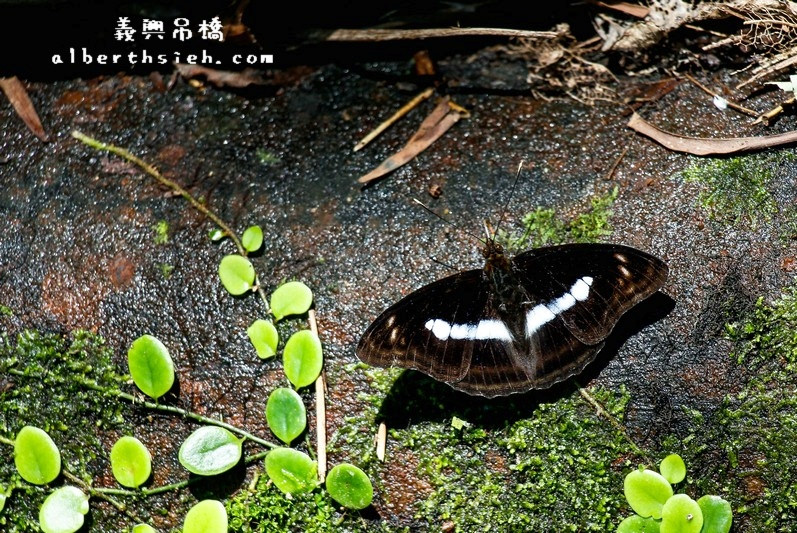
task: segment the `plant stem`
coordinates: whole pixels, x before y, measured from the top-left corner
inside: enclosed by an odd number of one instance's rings
[[[1,436],[0,437],[0,443],[8,445],[13,446],[15,445],[15,441],[13,439],[9,439],[5,437]]]
[[[319,479],[323,483],[325,479],[327,469],[326,436],[326,420],[325,391],[326,387],[323,369],[315,382],[316,420],[317,452],[317,464]],[[314,310],[310,309],[308,313],[308,321],[312,332],[318,337],[318,330]]]
[[[577,384],[576,385],[581,396],[594,408],[598,415],[602,416],[607,419],[612,426],[619,432],[630,445],[633,451],[640,457],[649,458],[648,453],[641,449],[630,437],[627,433],[624,426],[612,415],[604,409],[602,405],[590,394],[583,388]]]
[[[133,395],[117,389],[104,388],[92,380],[76,375],[72,379],[79,384],[89,389],[114,396],[128,401],[135,405],[141,405],[149,409],[175,414],[203,423],[224,428],[245,438],[272,449],[280,446],[256,436],[242,429],[217,419],[212,418],[175,406],[160,404],[139,399]],[[8,373],[19,376],[36,377],[16,369],[9,369]],[[0,443],[14,445],[13,441],[0,436]]]
[[[234,232],[223,220],[176,182],[165,177],[153,166],[126,150],[111,144],[107,144],[88,136],[77,130],[73,130],[72,136],[76,139],[95,149],[113,153],[136,165],[160,183],[168,187],[188,201],[196,209],[209,218],[227,234],[235,245],[240,255],[246,257],[247,253],[240,240]],[[255,285],[266,308],[266,312],[270,313],[269,305],[264,291],[256,278]]]

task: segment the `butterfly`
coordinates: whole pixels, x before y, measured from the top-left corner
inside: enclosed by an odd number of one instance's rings
[[[662,260],[632,247],[615,244],[572,244],[532,249],[509,259],[495,239],[488,239],[482,251],[486,261],[483,269],[466,270],[433,282],[411,293],[384,311],[366,330],[357,346],[357,355],[366,364],[383,367],[396,366],[420,371],[461,391],[474,395],[493,397],[545,388],[579,373],[594,359],[622,315],[659,290],[667,279],[668,267]]]

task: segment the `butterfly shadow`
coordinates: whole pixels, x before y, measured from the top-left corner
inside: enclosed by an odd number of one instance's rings
[[[551,403],[570,395],[577,389],[580,383],[586,383],[598,376],[619,351],[629,338],[668,315],[674,309],[675,301],[664,293],[658,292],[636,306],[620,319],[595,359],[582,372],[548,388],[493,398],[474,396],[459,391],[420,372],[412,370],[404,371],[394,383],[382,403],[378,417],[390,428],[404,428],[426,421],[443,422],[455,416],[480,427],[501,427],[509,422],[528,417],[540,403]]]

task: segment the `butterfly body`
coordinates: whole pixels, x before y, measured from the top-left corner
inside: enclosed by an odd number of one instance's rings
[[[666,264],[649,254],[627,246],[607,244],[575,244],[534,249],[508,259],[497,244],[489,240],[483,252],[486,260],[484,269],[466,270],[431,283],[410,294],[383,312],[367,329],[358,345],[357,354],[362,361],[375,366],[397,366],[418,370],[469,394],[491,397],[547,387],[580,372],[597,354],[621,316],[631,308],[657,291],[665,282],[668,271]]]

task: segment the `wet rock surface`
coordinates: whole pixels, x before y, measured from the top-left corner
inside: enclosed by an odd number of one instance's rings
[[[550,206],[567,218],[588,210],[590,197],[618,188],[608,241],[635,246],[666,260],[671,272],[662,293],[627,320],[620,340],[577,379],[579,385],[628,390],[630,397],[624,421],[628,434],[642,446],[656,447],[664,437],[687,433],[693,410],[710,418],[726,395],[739,390],[746,371],[730,359],[724,324],[744,316],[760,296],[772,301],[793,281],[794,240],[781,238],[786,209],[795,204],[796,163],[784,159],[770,188],[778,213],[754,226],[747,219],[731,223],[711,215],[699,204],[700,184],[686,182],[677,173],[700,160],[671,152],[625,128],[624,104],[605,102],[590,107],[573,100],[542,101],[525,94],[454,93],[452,99],[472,112],[419,157],[369,188],[361,189],[355,181],[404,144],[434,104],[426,102],[361,152],[352,153],[353,144],[417,92],[391,82],[405,67],[393,64],[364,69],[328,64],[305,69],[279,90],[228,91],[178,82],[172,90],[160,92],[147,77],[121,75],[27,85],[52,142],[36,141],[7,104],[0,107],[3,131],[0,143],[0,302],[14,313],[0,318],[0,327],[11,334],[27,329],[64,333],[83,328],[105,336],[123,369],[128,345],[142,333],[154,334],[171,349],[180,383],[173,402],[262,434],[269,434],[263,414],[268,392],[285,382],[279,360],[259,361],[246,336],[246,326],[265,314],[256,297],[231,298],[218,282],[217,265],[223,255],[234,251],[229,242],[213,243],[206,237],[212,223],[130,163],[80,144],[69,135],[73,129],[132,151],[187,188],[239,232],[255,223],[264,229],[264,248],[252,260],[267,290],[287,279],[300,279],[313,288],[328,381],[329,434],[333,436],[365,407],[360,395],[374,393],[364,373],[349,369],[360,334],[379,312],[405,294],[456,269],[480,267],[481,255],[466,231],[479,233],[484,218],[496,222],[508,200],[505,228],[517,229],[523,213]],[[687,135],[731,137],[765,132],[763,127],[751,132],[744,117],[714,109],[704,92],[686,83],[640,112],[664,129]],[[415,475],[416,453],[398,448],[387,459],[371,519],[398,526],[415,524],[416,505],[430,492],[427,480]],[[142,440],[164,450],[155,484],[182,478],[175,450],[193,428],[178,420],[133,410]],[[572,381],[551,390],[493,402],[450,393],[437,400],[453,413],[473,405],[497,417],[493,425],[531,415],[537,403],[572,394]],[[401,428],[441,418],[437,411],[388,421]],[[418,197],[463,229],[441,224],[412,203]],[[647,82],[628,77],[617,85],[622,94]],[[512,198],[507,198],[519,161],[527,162]],[[168,223],[168,242],[157,244],[155,225]],[[344,447],[333,450],[331,461],[355,460]],[[178,525],[180,513],[159,519],[162,528]],[[464,57],[445,60],[465,70]],[[438,199],[429,196],[430,185],[443,190]],[[790,117],[774,128],[790,129]]]

